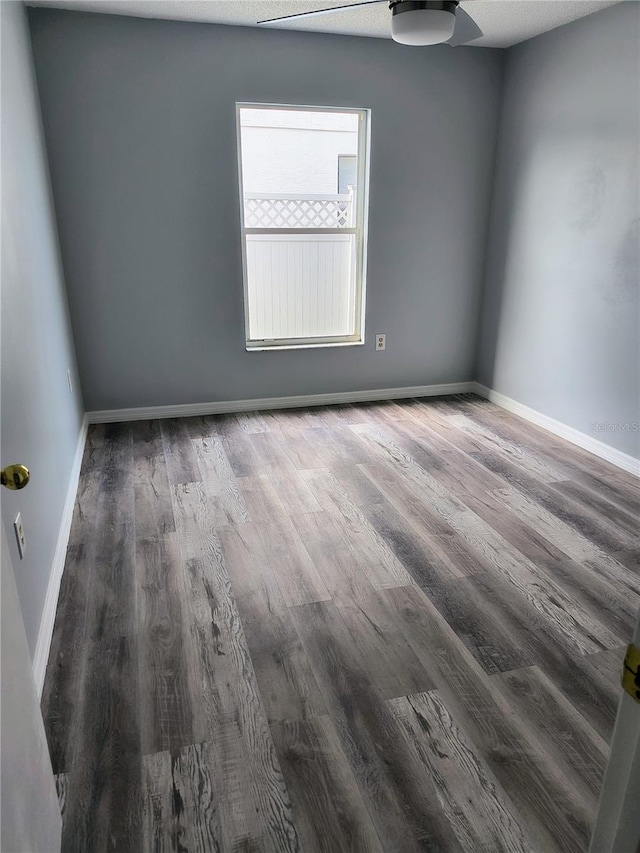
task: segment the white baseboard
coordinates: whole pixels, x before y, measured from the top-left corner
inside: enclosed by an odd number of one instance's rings
[[[73,515],[89,421],[85,413],[80,430],[68,484],[67,492],[60,523],[58,537],[54,554],[33,662],[33,672],[39,698],[42,693],[53,632],[60,587]]]
[[[101,423],[221,414],[237,412],[318,406],[342,403],[367,402],[385,400],[467,393],[474,389],[475,382],[458,382],[445,384],[369,390],[283,397],[187,404],[94,411],[87,413],[89,423]]]
[[[636,476],[640,477],[640,461],[634,457],[616,449],[597,439],[574,428],[564,424],[481,384],[476,382],[472,390],[480,396],[513,413],[586,450],[591,453]]]

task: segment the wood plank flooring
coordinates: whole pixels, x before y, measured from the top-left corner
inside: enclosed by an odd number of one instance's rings
[[[458,397],[92,426],[87,442],[42,703],[63,817],[64,851],[171,851],[209,853],[410,853],[414,851],[568,853],[587,850],[619,695],[618,672],[640,602],[639,487],[637,479],[472,395]]]

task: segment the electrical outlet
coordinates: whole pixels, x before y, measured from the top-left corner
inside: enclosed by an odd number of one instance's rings
[[[20,512],[18,513],[14,521],[14,527],[20,559],[23,559],[26,548],[26,540]]]
[[[376,337],[376,342],[375,347],[376,351],[382,351],[386,349],[386,334],[377,334]]]
[[[73,393],[73,387],[72,380],[71,371],[69,368],[67,371],[67,377],[69,389],[70,392]]]

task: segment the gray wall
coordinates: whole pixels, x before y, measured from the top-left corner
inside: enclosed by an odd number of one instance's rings
[[[66,493],[83,414],[62,273],[25,12],[21,3],[1,2],[0,7],[2,32],[1,53],[2,89],[2,200],[1,393],[2,419],[1,454],[2,466],[21,461],[30,467],[33,480],[23,492],[1,490],[2,518],[9,542],[29,648],[34,653]],[[12,524],[17,511],[21,512],[27,540],[25,560],[19,560]],[[66,371],[71,368],[77,393],[69,393]]]
[[[442,47],[415,50],[379,40],[103,16],[32,8],[29,14],[72,316],[86,404],[89,410],[391,387],[472,379],[503,57],[502,51]],[[244,349],[241,260],[234,109],[237,100],[369,107],[372,111],[369,261],[365,347],[248,353]],[[374,353],[373,335],[387,333],[387,352]]]
[[[632,429],[640,421],[639,294],[639,191],[638,156],[640,149],[639,35],[640,3],[630,2],[612,7],[509,50],[506,68],[482,328],[478,359],[479,381],[543,413],[595,437],[628,454],[639,455],[640,433]],[[610,425],[604,433],[593,424]]]

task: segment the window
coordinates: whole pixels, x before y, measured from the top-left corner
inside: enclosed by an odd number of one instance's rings
[[[349,193],[349,187],[356,188],[357,184],[357,156],[345,155],[338,156],[338,193]]]
[[[247,349],[363,344],[364,292],[366,247],[367,168],[369,111],[362,109],[302,107],[238,103],[237,108]]]

